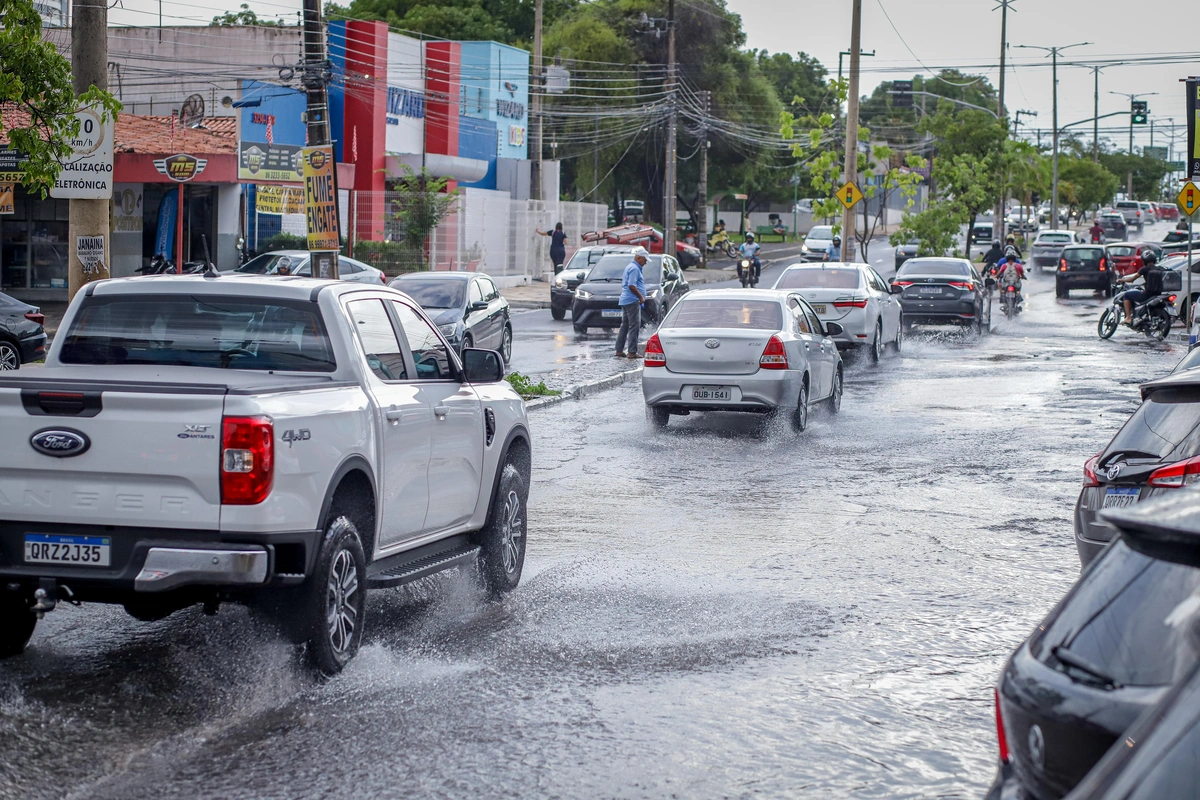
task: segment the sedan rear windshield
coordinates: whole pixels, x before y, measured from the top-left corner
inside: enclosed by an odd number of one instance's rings
[[[1038,238],[1037,243],[1049,243],[1053,244],[1062,243],[1068,243],[1072,241],[1072,237],[1068,234],[1044,234]]]
[[[806,289],[819,288],[842,289],[857,289],[860,285],[861,274],[858,269],[835,268],[802,268],[789,270],[783,274],[782,281],[774,288],[783,289]]]
[[[460,308],[465,305],[465,300],[467,281],[453,278],[447,279],[413,278],[415,279],[402,279],[394,283],[392,287],[407,294],[421,306],[426,309],[443,309]]]
[[[970,276],[970,267],[958,261],[923,260],[917,261],[911,260],[904,263],[896,277],[908,275],[933,275],[956,276]]]
[[[778,301],[769,300],[709,299],[689,298],[680,302],[663,324],[663,328],[699,328],[754,329],[777,331],[782,329],[782,310]]]
[[[1162,459],[1170,454],[1180,460],[1200,454],[1200,393],[1197,388],[1157,390],[1135,411],[1111,442],[1101,463],[1106,464],[1119,454],[1125,454],[1129,457]]]
[[[1097,248],[1091,249],[1064,249],[1062,257],[1069,261],[1087,261],[1098,260],[1104,256],[1104,250]]]
[[[181,366],[247,370],[304,371],[334,371],[336,364],[324,323],[315,304],[283,300],[194,295],[138,295],[86,298],[67,332],[59,359],[67,364]]]

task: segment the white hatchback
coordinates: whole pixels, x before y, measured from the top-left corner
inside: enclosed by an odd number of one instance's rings
[[[797,264],[787,267],[777,280],[773,288],[779,290],[793,290],[801,294],[809,303],[823,323],[836,322],[844,330],[834,338],[840,348],[868,348],[873,360],[879,362],[886,345],[892,345],[898,353],[902,346],[903,329],[901,304],[888,285],[870,265],[861,263],[829,263],[821,265]]]
[[[801,258],[806,261],[822,261],[826,259],[828,249],[832,246],[834,234],[832,226],[814,226],[807,234],[801,248]]]

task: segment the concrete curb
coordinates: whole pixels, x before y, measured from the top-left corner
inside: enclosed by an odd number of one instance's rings
[[[530,411],[555,405],[568,400],[579,400],[604,390],[616,387],[640,378],[643,370],[639,367],[604,378],[597,379],[569,387],[557,396],[536,398],[526,402],[526,410]]]

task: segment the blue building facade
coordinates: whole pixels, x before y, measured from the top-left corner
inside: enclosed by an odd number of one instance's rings
[[[497,132],[496,158],[525,159],[529,156],[527,147],[530,54],[526,51],[495,42],[462,42],[460,115],[487,120],[495,124]]]

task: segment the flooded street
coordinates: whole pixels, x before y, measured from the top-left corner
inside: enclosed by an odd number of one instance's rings
[[[0,798],[729,797],[980,797],[994,776],[996,747],[991,690],[1006,657],[1078,576],[1070,519],[1085,460],[1102,447],[1137,404],[1137,383],[1167,373],[1187,350],[1181,342],[1156,344],[1124,329],[1103,343],[1094,332],[1103,301],[1082,294],[1056,302],[1051,275],[1030,280],[1027,313],[984,338],[944,331],[919,333],[881,364],[850,362],[841,415],[817,417],[804,435],[735,415],[674,417],[665,433],[649,430],[638,383],[531,414],[535,451],[525,578],[499,605],[485,602],[468,575],[451,573],[369,596],[365,647],[340,677],[318,684],[271,628],[241,607],[224,606],[211,618],[195,607],[155,623],[136,622],[116,606],[61,607],[40,624],[25,656],[0,663]]]

